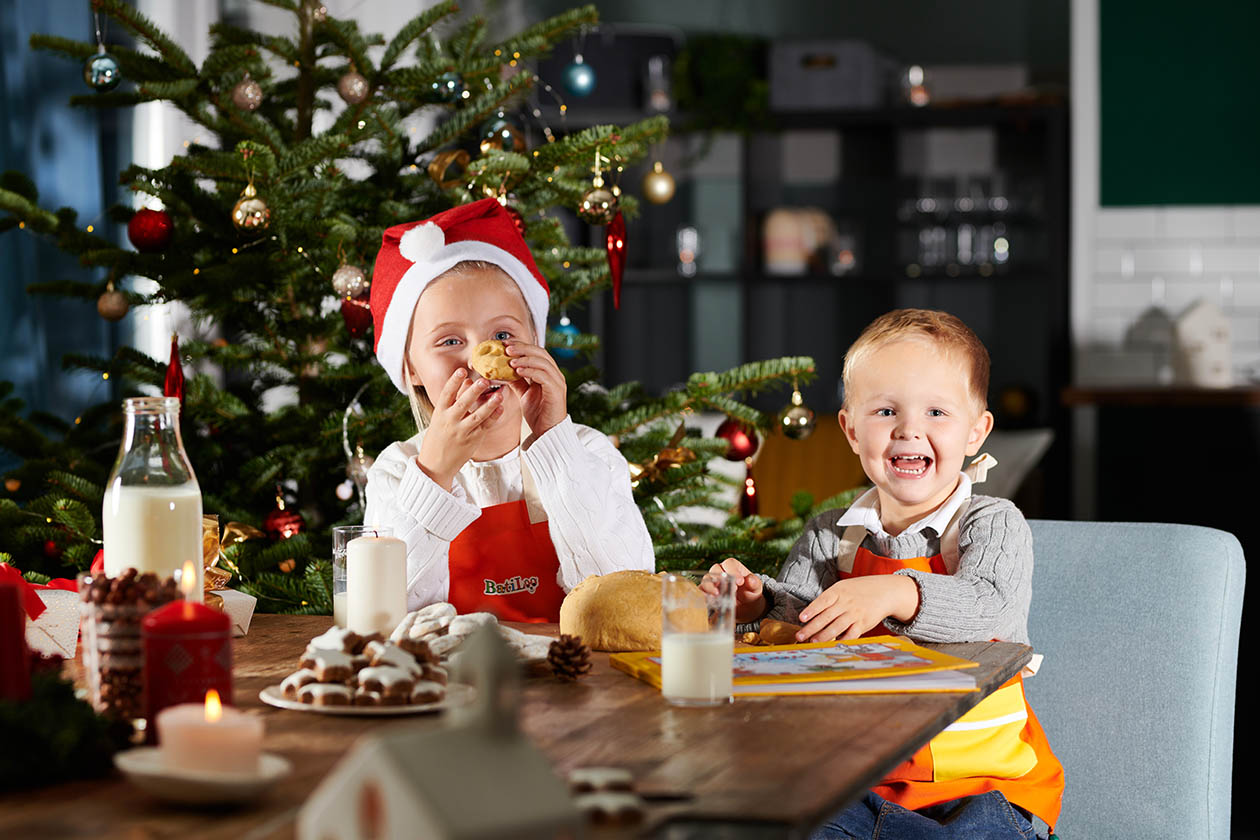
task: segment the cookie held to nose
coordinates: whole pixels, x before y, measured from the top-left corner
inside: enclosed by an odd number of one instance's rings
[[[477,373],[485,379],[505,382],[518,380],[522,377],[511,367],[504,343],[498,340],[486,340],[473,348],[469,366]]]

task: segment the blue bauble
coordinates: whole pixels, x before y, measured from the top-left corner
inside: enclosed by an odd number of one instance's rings
[[[463,96],[465,89],[463,81],[459,75],[453,72],[449,72],[442,75],[431,84],[431,98],[436,102],[453,103],[459,101]]]
[[[556,325],[553,331],[564,335],[569,342],[574,337],[580,335],[580,330],[566,319]],[[550,347],[550,351],[555,358],[559,360],[571,360],[577,357],[578,351],[568,347]]]
[[[121,80],[121,74],[119,64],[114,57],[102,51],[90,56],[86,61],[83,67],[83,77],[86,83],[99,92],[104,92],[112,90],[118,86]]]
[[[592,93],[596,85],[596,76],[592,68],[584,62],[583,58],[579,55],[566,68],[564,72],[564,86],[573,96],[584,97]]]

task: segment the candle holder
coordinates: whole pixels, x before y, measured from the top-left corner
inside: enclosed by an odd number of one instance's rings
[[[182,597],[176,575],[161,581],[155,573],[141,573],[130,567],[114,578],[104,574],[83,573],[77,579],[80,598],[83,667],[88,682],[89,702],[98,713],[134,723],[144,717],[143,698],[143,660],[141,638],[141,620],[152,610]]]

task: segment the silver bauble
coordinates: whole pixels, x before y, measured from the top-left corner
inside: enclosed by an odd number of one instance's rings
[[[334,291],[341,297],[358,297],[367,290],[369,285],[364,272],[361,268],[348,264],[342,264],[333,274],[331,279]]]

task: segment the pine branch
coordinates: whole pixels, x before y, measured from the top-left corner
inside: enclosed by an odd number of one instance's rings
[[[445,0],[429,8],[406,23],[387,46],[382,56],[379,69],[382,74],[390,70],[399,57],[417,39],[426,33],[439,21],[455,13],[458,7],[454,0]]]
[[[197,75],[197,68],[189,56],[151,21],[123,0],[92,0],[93,9],[108,15],[116,20],[137,37],[146,42],[157,52],[176,70],[183,75]]]

